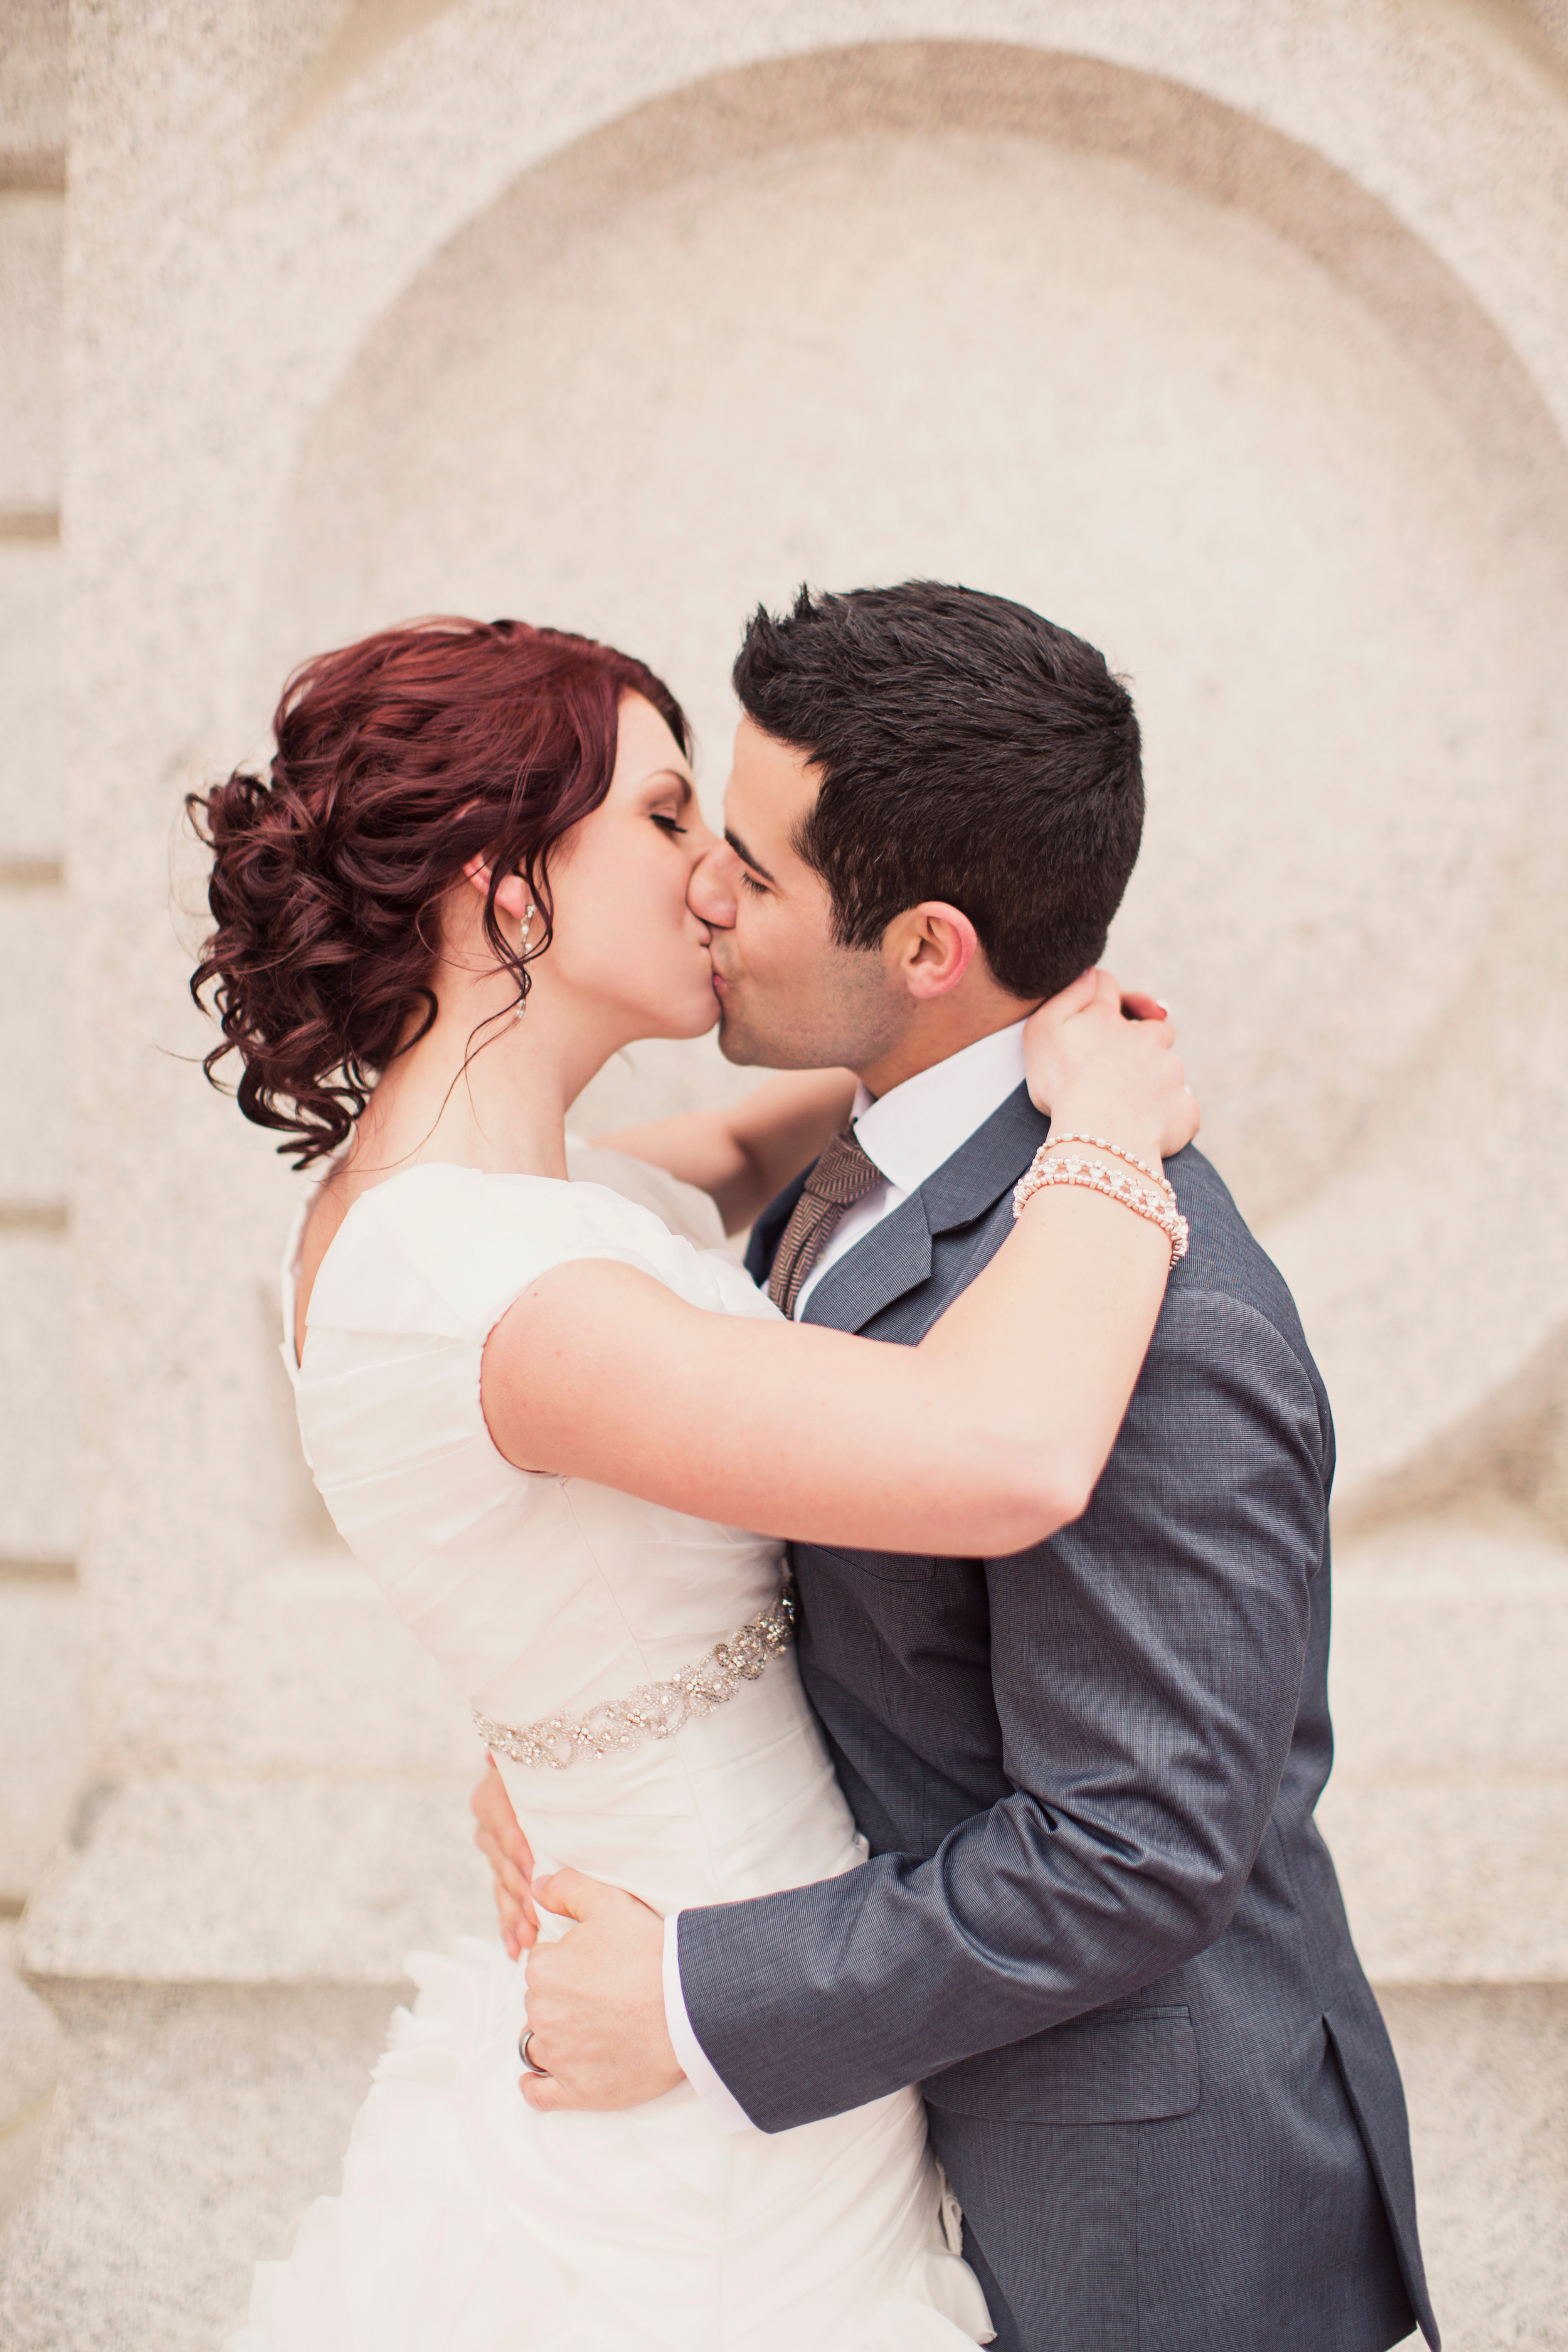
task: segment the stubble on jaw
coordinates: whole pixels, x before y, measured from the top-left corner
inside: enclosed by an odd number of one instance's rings
[[[759,992],[754,982],[744,986],[744,1003],[721,996],[719,1044],[723,1057],[733,1065],[781,1070],[865,1067],[895,1045],[906,1026],[910,1008],[909,999],[893,988],[876,950],[827,949],[810,986],[793,991],[779,986]]]
[[[721,1007],[719,1044],[721,1055],[733,1066],[778,1070],[806,1068],[817,1066],[785,1024],[772,1024],[760,1032],[726,1003]]]

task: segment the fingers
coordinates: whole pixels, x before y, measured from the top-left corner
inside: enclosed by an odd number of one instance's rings
[[[511,1958],[518,1959],[523,1951],[531,1949],[538,1940],[538,1923],[531,1904],[516,1902],[497,1886],[493,1886],[493,1895],[503,1941]]]
[[[581,1871],[566,1867],[532,1881],[531,1891],[536,1903],[550,1912],[583,1923],[594,1916],[614,1911],[618,1906],[629,1906],[635,1913],[647,1914],[651,1907],[623,1888],[602,1882]]]
[[[1116,1007],[1129,1022],[1164,1022],[1170,1019],[1170,1009],[1163,1000],[1148,991],[1123,989],[1114,974],[1104,968],[1095,967],[1082,974],[1038,1009],[1062,1021],[1094,1006]]]
[[[505,1948],[514,1960],[536,1941],[538,1929],[531,1896],[533,1859],[492,1756],[488,1759],[486,1772],[470,1795],[469,1806],[476,1822],[475,1843],[492,1873],[492,1889]]]
[[[1163,1104],[1161,1151],[1163,1159],[1170,1159],[1194,1140],[1201,1126],[1201,1111],[1197,1101],[1183,1084]],[[1181,1065],[1175,1066],[1179,1076]]]
[[[531,1876],[532,1854],[517,1819],[505,1785],[492,1754],[488,1759],[485,1773],[471,1793],[468,1804],[481,1834],[488,1834]]]
[[[1170,1156],[1191,1140],[1197,1125],[1192,1097],[1184,1093],[1184,1073],[1174,1050],[1175,1032],[1167,1006],[1148,992],[1124,990],[1114,973],[1097,968],[1038,1009],[1024,1027],[1026,1077],[1033,1102],[1063,1128],[1145,1140],[1142,1149]]]
[[[1137,1025],[1142,1042],[1169,1048],[1174,1044],[1175,1029],[1168,1006],[1158,997],[1146,991],[1124,990],[1112,973],[1101,971],[1096,974],[1098,983],[1094,1005],[1095,1011],[1114,1007],[1124,1023]]]
[[[1184,1067],[1179,1056],[1173,1052],[1166,1056],[1160,1108],[1162,1159],[1169,1159],[1193,1142],[1201,1124],[1201,1108],[1185,1082]]]
[[[492,1869],[492,1894],[504,1935],[510,1937],[514,1929],[525,1946],[532,1944],[537,1935],[537,1923],[529,1880],[519,1872],[515,1865],[480,1834],[475,1840]]]
[[[1096,997],[1100,974],[1091,967],[1037,1009],[1036,1019],[1043,1015],[1053,1021],[1066,1020],[1087,1008]]]
[[[515,1902],[521,1904],[526,1901],[530,1892],[531,1877],[488,1828],[482,1826],[476,1830],[474,1843],[489,1865],[499,1889],[503,1891]]]
[[[520,2078],[520,2087],[524,2102],[539,2113],[557,2112],[570,2107],[572,2103],[554,2078],[547,2074],[524,2072]]]
[[[525,2103],[542,2114],[571,2108],[576,2104],[552,2071],[551,2052],[537,2027],[526,2027],[518,2042],[520,2058],[526,2053],[526,2060],[518,2084]]]
[[[571,1868],[563,1868],[533,1883],[534,1902],[552,1913],[581,1922],[587,1918],[603,1896],[616,1895],[620,1890],[606,1887],[585,1874]]]
[[[469,1809],[477,1823],[477,1838],[482,1843],[487,1837],[499,1846],[503,1844],[508,1825],[515,1827],[515,1817],[492,1755],[488,1758],[484,1775],[470,1793]]]
[[[1126,1000],[1121,984],[1114,974],[1098,966],[1083,975],[1040,1009],[1045,1018],[1059,1026],[1087,1016],[1093,1022],[1101,1022],[1110,1015],[1122,1015]],[[1153,1009],[1155,1001],[1147,997],[1137,1000]],[[1126,1016],[1141,1020],[1141,1014]]]

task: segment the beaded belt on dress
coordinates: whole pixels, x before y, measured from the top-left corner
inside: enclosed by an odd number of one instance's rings
[[[794,1636],[799,1609],[793,1590],[787,1586],[776,1601],[733,1634],[715,1644],[700,1660],[668,1679],[637,1687],[623,1698],[604,1702],[580,1716],[556,1715],[520,1727],[499,1724],[472,1708],[475,1727],[487,1746],[520,1764],[535,1769],[564,1769],[582,1756],[606,1756],[652,1738],[670,1738],[693,1718],[706,1715],[735,1696],[742,1684],[757,1680],[771,1662],[782,1655]]]

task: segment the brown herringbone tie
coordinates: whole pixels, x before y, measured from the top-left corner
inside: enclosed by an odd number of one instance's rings
[[[779,1244],[770,1275],[769,1296],[787,1317],[793,1318],[800,1291],[826,1241],[846,1213],[885,1180],[848,1127],[835,1137],[813,1169]]]

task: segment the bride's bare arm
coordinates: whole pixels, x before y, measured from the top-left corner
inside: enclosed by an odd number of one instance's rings
[[[497,1446],[520,1467],[580,1475],[725,1523],[853,1548],[997,1556],[1039,1542],[1083,1511],[1113,1443],[1154,1326],[1169,1266],[1169,1242],[1159,1227],[1091,1192],[1060,1186],[1036,1194],[994,1258],[915,1349],[891,1347],[819,1328],[703,1312],[629,1267],[588,1260],[552,1269],[517,1301],[492,1333],[482,1366],[483,1407]],[[1108,1136],[1148,1160],[1188,1139],[1197,1122],[1164,1023],[1124,1023],[1110,982],[1092,999],[1058,999],[1030,1024],[1031,1085],[1042,1068],[1058,1125]]]
[[[843,1070],[783,1074],[762,1084],[726,1109],[685,1114],[593,1138],[594,1143],[643,1159],[710,1193],[720,1209],[727,1233],[741,1232],[792,1178],[813,1162],[847,1118],[856,1088],[853,1076]]]

